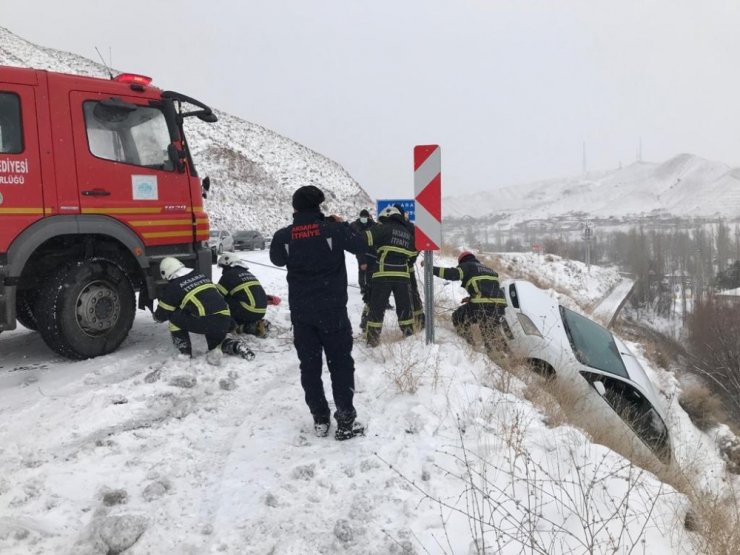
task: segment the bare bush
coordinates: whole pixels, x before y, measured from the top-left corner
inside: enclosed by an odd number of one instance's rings
[[[439,380],[439,354],[436,348],[428,349],[421,346],[420,342],[409,339],[397,342],[383,343],[377,348],[383,362],[384,374],[395,386],[399,393],[415,393],[424,381],[428,379],[431,386],[436,388]]]
[[[692,383],[685,386],[684,387],[678,400],[680,406],[684,409],[695,426],[701,430],[706,431],[720,423],[726,420],[726,415],[724,411],[722,402],[706,385],[697,383]]]
[[[464,433],[460,426],[459,445],[441,452],[453,461],[452,468],[436,468],[460,481],[462,492],[458,499],[444,499],[434,496],[382,459],[392,469],[423,496],[446,510],[464,516],[468,522],[471,540],[470,552],[479,554],[498,553],[502,551],[548,554],[553,553],[587,553],[630,552],[644,545],[647,529],[663,526],[654,515],[655,507],[669,491],[643,470],[626,461],[619,460],[607,451],[595,456],[589,448],[581,449],[573,443],[556,447],[554,452],[540,461],[526,449],[521,427],[515,434],[507,435],[512,447],[497,459],[476,453],[466,446]],[[453,553],[445,548],[439,544],[444,553]]]
[[[737,307],[710,296],[706,300],[697,303],[691,316],[688,321],[689,339],[691,350],[695,358],[695,371],[704,378],[707,385],[714,393],[720,395],[724,401],[727,412],[736,422],[740,422],[740,311]]]

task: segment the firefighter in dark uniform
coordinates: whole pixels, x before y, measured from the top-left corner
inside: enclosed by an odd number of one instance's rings
[[[376,224],[375,220],[370,215],[367,209],[360,210],[359,218],[350,224],[350,227],[358,234],[364,236],[364,232]],[[358,265],[358,282],[363,300],[367,294],[369,297],[369,283],[366,259],[361,255],[357,257]]]
[[[266,314],[268,305],[276,305],[280,304],[280,297],[273,295],[267,295],[260,282],[250,270],[247,265],[235,252],[225,252],[219,258],[217,264],[223,270],[217,286],[227,302],[233,319],[236,323],[236,333],[254,335],[262,338],[266,337],[270,327],[270,322],[264,318]]]
[[[364,426],[356,420],[356,412],[353,404],[354,386],[354,361],[351,354],[353,343],[352,331],[347,312],[348,288],[345,251],[358,255],[364,253],[366,246],[362,237],[354,233],[348,225],[335,216],[324,217],[319,208],[325,198],[323,192],[311,184],[295,190],[292,200],[294,210],[293,224],[277,231],[274,235],[270,248],[270,260],[277,266],[287,266],[288,296],[296,351],[300,362],[301,380],[306,402],[313,417],[315,434],[321,437],[328,435],[331,414],[322,383],[322,351],[326,358],[331,380],[337,426],[335,437],[338,441],[348,439],[364,432]]]
[[[409,259],[415,255],[413,238],[399,210],[393,206],[387,206],[379,215],[380,224],[366,231],[367,243],[370,248],[374,248],[377,254],[377,264],[371,278],[371,291],[366,333],[367,345],[373,347],[379,345],[385,309],[391,292],[393,294],[399,326],[404,336],[408,336],[414,333],[414,327],[409,268]]]
[[[474,323],[479,325],[486,349],[490,353],[497,347],[503,348],[501,332],[501,323],[506,305],[505,297],[499,285],[499,277],[495,271],[479,262],[473,253],[469,251],[462,251],[458,257],[458,266],[454,268],[449,268],[433,266],[433,274],[437,277],[454,281],[461,281],[469,296],[464,299],[462,305],[452,313],[452,322],[458,334],[465,338],[468,343],[473,344],[473,340],[470,328]]]
[[[186,267],[177,258],[167,257],[160,262],[160,275],[169,282],[160,299],[153,318],[159,322],[169,321],[169,327],[174,345],[182,355],[192,356],[192,347],[189,332],[205,335],[208,349],[206,359],[209,364],[220,365],[222,353],[240,356],[248,360],[254,359],[254,353],[241,341],[226,337],[234,324],[226,302],[214,284],[203,274]]]
[[[422,300],[419,291],[415,268],[416,261],[420,253],[416,251],[415,242],[415,227],[414,223],[410,221],[408,213],[403,208],[401,204],[395,204],[403,216],[407,226],[411,233],[414,240],[414,249],[417,253],[409,259],[409,267],[412,303],[413,307],[413,313],[416,330],[419,331],[425,329],[425,315]]]

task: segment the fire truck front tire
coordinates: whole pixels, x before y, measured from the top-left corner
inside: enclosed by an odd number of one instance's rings
[[[57,353],[68,358],[80,360],[108,354],[116,350],[126,337],[132,325],[135,312],[135,297],[131,282],[124,272],[111,262],[104,260],[85,260],[61,268],[49,278],[38,297],[34,312],[40,333],[48,346]]]
[[[35,305],[36,295],[34,291],[27,290],[25,291],[16,291],[16,320],[25,327],[30,330],[36,331],[38,326],[33,311],[34,303]]]

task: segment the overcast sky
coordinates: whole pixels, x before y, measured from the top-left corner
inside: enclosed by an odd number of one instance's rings
[[[577,175],[582,171],[584,141],[589,169],[608,169],[634,162],[641,137],[644,161],[662,161],[683,151],[740,166],[740,3],[736,0],[538,0],[298,0],[130,1],[113,3],[100,0],[0,0],[0,24],[31,42],[97,59],[95,45],[107,56],[110,48],[114,68],[152,75],[156,85],[190,94],[213,106],[283,134],[339,162],[375,197],[413,197],[413,145],[435,143],[442,145],[443,195],[494,190],[498,187],[543,178]]]

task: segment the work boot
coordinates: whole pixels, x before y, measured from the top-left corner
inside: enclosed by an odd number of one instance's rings
[[[234,348],[236,355],[246,360],[250,361],[255,358],[255,353],[248,347],[246,343],[240,341]]]
[[[256,323],[255,336],[262,338],[266,338],[271,328],[271,324],[268,320],[262,319]]]
[[[316,437],[326,437],[328,434],[331,425],[329,417],[324,417],[314,416],[314,429]]]
[[[171,332],[171,337],[174,345],[180,354],[184,355],[188,357],[192,357],[192,348],[188,332],[182,330]]]
[[[356,420],[352,421],[346,422],[338,422],[338,426],[334,436],[337,441],[342,441],[350,439],[358,435],[364,435],[366,429],[365,425]]]
[[[215,348],[210,350],[206,353],[206,361],[209,365],[216,366],[220,366],[222,361],[223,355],[222,351],[220,347]]]

